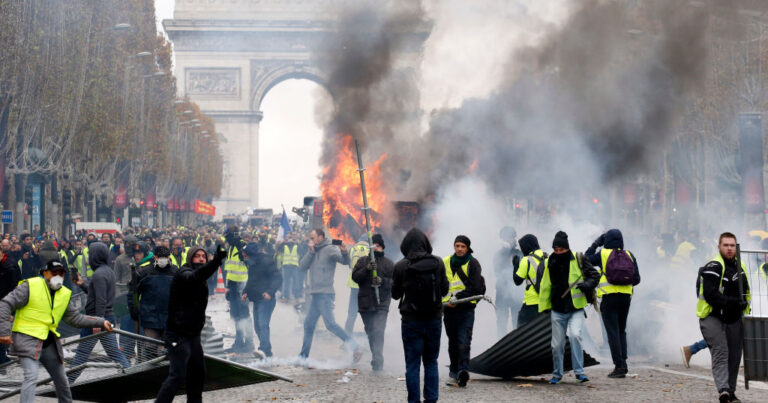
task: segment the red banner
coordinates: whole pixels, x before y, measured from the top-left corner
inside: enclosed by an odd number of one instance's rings
[[[215,215],[215,206],[212,205],[201,201],[199,199],[195,201],[195,210],[194,208],[195,213],[213,216]]]

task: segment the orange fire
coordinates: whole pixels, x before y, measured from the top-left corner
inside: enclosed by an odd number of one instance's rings
[[[329,226],[330,234],[333,238],[341,239],[348,245],[356,242],[355,238],[365,231],[365,212],[361,209],[363,205],[358,165],[353,136],[346,134],[338,134],[335,143],[337,153],[333,163],[323,169],[323,175],[321,183],[322,197],[324,203],[323,212],[323,221]],[[381,227],[381,218],[379,214],[385,206],[386,198],[382,189],[381,164],[387,157],[386,153],[371,165],[366,166],[365,177],[368,202],[371,212],[371,225],[372,229]]]

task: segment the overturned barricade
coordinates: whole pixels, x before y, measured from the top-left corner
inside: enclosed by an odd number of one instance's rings
[[[169,371],[169,362],[167,358],[163,341],[116,329],[115,333],[128,340],[134,341],[136,346],[136,355],[130,358],[130,367],[124,368],[124,364],[117,362],[104,350],[111,350],[108,333],[102,332],[62,342],[66,372],[70,379],[77,373],[77,378],[70,386],[73,399],[77,400],[99,402],[123,402],[155,398]],[[293,381],[286,377],[226,360],[209,354],[205,354],[206,376],[204,391],[209,391],[237,387],[278,380]],[[0,400],[14,396],[20,393],[24,372],[16,359],[0,366]],[[37,385],[37,395],[55,398],[55,391],[46,370],[41,365]],[[86,351],[91,349],[84,363],[82,359],[75,360],[78,349]],[[177,394],[183,394],[185,389],[180,389]]]
[[[739,257],[747,269],[748,283],[750,298],[750,311],[743,319],[743,351],[745,388],[749,389],[749,381],[759,381],[768,382],[768,250],[743,250],[739,249]],[[741,288],[745,289],[742,283]]]
[[[553,373],[553,361],[551,349],[551,324],[549,314],[541,314],[527,324],[509,333],[486,351],[470,360],[469,371],[483,375],[507,379],[518,377],[532,376]],[[565,371],[572,370],[570,342],[566,342],[563,367]],[[594,366],[600,363],[584,351],[584,367]]]

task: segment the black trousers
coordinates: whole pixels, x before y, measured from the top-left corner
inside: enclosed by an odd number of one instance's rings
[[[603,322],[607,336],[613,362],[616,369],[627,371],[627,340],[626,331],[627,319],[630,307],[631,299],[631,294],[614,293],[603,295],[600,307]]]
[[[375,310],[373,311],[359,312],[363,321],[365,330],[369,341],[369,345],[372,355],[371,367],[374,371],[378,371],[382,370],[384,361],[383,350],[384,338],[387,320],[388,311],[382,310]]]
[[[450,362],[449,369],[449,376],[453,378],[457,378],[460,371],[468,369],[475,314],[474,310],[470,310],[458,308],[445,308],[443,318],[446,334],[449,340],[448,346],[448,350]]]
[[[187,402],[192,403],[202,402],[202,396],[205,374],[205,364],[200,334],[192,337],[180,335],[167,331],[165,339],[170,363],[169,374],[158,392],[156,403],[171,403],[179,388],[186,385]]]
[[[539,314],[538,309],[538,305],[527,305],[523,304],[520,309],[518,313],[517,328],[521,327],[532,321]]]

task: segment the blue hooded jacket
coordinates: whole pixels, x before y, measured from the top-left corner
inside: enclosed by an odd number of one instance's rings
[[[611,229],[602,235],[589,247],[585,253],[585,257],[595,266],[602,268],[602,262],[601,255],[597,248],[601,246],[606,249],[624,249],[623,235],[619,229]],[[633,286],[640,284],[640,276],[636,256],[634,253],[630,252],[635,269],[634,274]]]

